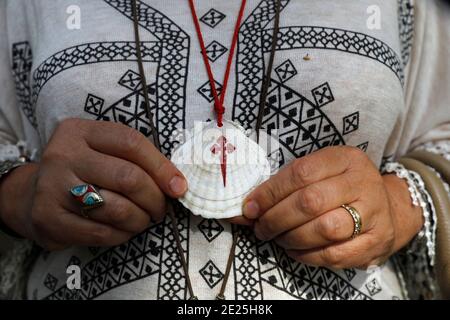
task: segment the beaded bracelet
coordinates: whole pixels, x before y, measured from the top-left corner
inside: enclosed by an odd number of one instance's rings
[[[25,165],[29,163],[31,158],[26,148],[26,143],[20,142],[16,145],[4,145],[0,150],[0,180],[9,174],[10,172],[19,167]],[[0,219],[0,232],[8,236],[13,238],[22,239],[22,237],[12,230]]]
[[[403,179],[407,182],[413,205],[421,207],[424,219],[424,224],[421,230],[416,237],[410,244],[408,251],[416,251],[420,245],[421,239],[422,241],[425,237],[428,256],[430,260],[430,264],[434,266],[436,231],[436,223],[437,219],[434,205],[430,195],[426,189],[423,181],[419,174],[413,171],[407,169],[401,164],[394,162],[387,162],[382,170],[384,174],[391,173],[395,173],[399,178]]]

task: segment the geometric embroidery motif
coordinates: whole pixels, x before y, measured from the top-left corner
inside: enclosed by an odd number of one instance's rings
[[[154,124],[161,123],[164,125],[158,126],[158,133],[160,137],[161,147],[164,154],[169,155],[175,145],[170,139],[175,131],[182,128],[184,124],[185,112],[185,91],[188,72],[188,62],[190,43],[190,37],[179,26],[161,12],[151,7],[143,1],[137,1],[138,20],[141,27],[158,39],[157,44],[158,50],[158,67],[156,77],[158,84],[155,88],[157,101],[154,113]],[[125,16],[131,21],[133,21],[132,1],[124,0],[103,0],[109,5]]]
[[[213,62],[214,62],[224,54],[227,50],[227,48],[222,45],[218,42],[214,40],[205,48],[209,60]]]
[[[54,291],[57,285],[58,281],[58,279],[49,273],[46,277],[44,281],[44,285],[49,289],[52,291]]]
[[[344,269],[344,271],[347,277],[348,281],[354,280],[352,279],[356,276],[356,272],[355,269],[351,268],[352,269]]]
[[[163,300],[180,300],[187,299],[188,292],[187,291],[186,281],[179,254],[178,255],[177,246],[172,229],[172,223],[170,218],[166,217],[162,226],[163,237],[162,248],[160,258],[160,268],[158,282],[158,289],[157,298]],[[190,212],[176,202],[174,208],[176,218],[178,223],[178,228],[184,256],[188,258],[189,246]]]
[[[312,93],[314,97],[317,106],[322,107],[327,104],[334,101],[334,98],[330,87],[328,83],[325,83],[320,86],[312,90]]]
[[[373,296],[378,293],[382,291],[382,289],[375,277],[374,279],[367,283],[366,283],[365,287],[366,287],[371,296]]]
[[[159,64],[158,72],[157,103],[158,107],[155,113],[155,118],[164,123],[159,132],[163,152],[168,155],[174,146],[169,139],[174,131],[183,126],[185,97],[184,90],[187,79],[187,70],[190,42],[189,36],[179,27],[163,14],[139,0],[138,2],[139,24],[159,40],[157,41],[141,43],[142,62],[151,62]],[[137,61],[137,52],[134,41],[118,41],[114,42],[103,42],[87,43],[67,48],[56,53],[45,60],[30,74],[32,59],[29,43],[15,43],[12,48],[13,64],[13,73],[15,78],[17,95],[23,111],[33,126],[37,126],[34,110],[41,91],[48,81],[58,74],[74,67],[98,63],[120,61]],[[132,21],[132,2],[125,0],[102,0]],[[121,85],[130,86],[126,79],[122,79]],[[172,94],[165,94],[168,90]]]
[[[322,300],[348,299],[353,300],[368,299],[368,296],[354,288],[349,282],[334,272],[326,268],[321,268],[309,266],[297,262],[287,256],[284,250],[269,242],[258,244],[259,259],[261,266],[261,276],[262,280],[275,287],[284,291],[297,299]]]
[[[214,288],[223,278],[224,277],[223,273],[219,270],[211,260],[209,260],[206,264],[200,271],[200,273],[203,278],[210,288]]]
[[[280,81],[280,82],[284,82],[290,79],[297,74],[297,70],[296,69],[290,60],[286,60],[285,62],[280,65],[276,68],[275,67],[275,71]]]
[[[18,101],[24,113],[33,124],[36,120],[31,106],[29,103],[31,96],[30,80],[33,56],[30,44],[27,42],[21,42],[19,43],[14,43],[12,47],[12,69],[14,77],[16,89],[16,93]]]
[[[74,256],[72,256],[69,261],[67,265],[67,267],[72,266],[79,266],[81,265],[81,261],[78,257]]]
[[[132,92],[107,108],[103,108],[104,100],[91,94],[88,95],[85,106],[85,111],[96,116],[97,120],[112,121],[124,124],[137,130],[147,137],[151,135],[150,124],[147,115],[147,111],[140,78],[135,72],[128,70],[121,78],[119,83],[132,91]],[[149,96],[150,108],[153,116],[155,115],[156,103],[156,85],[155,83],[148,86],[147,91]],[[168,111],[169,115],[172,111]]]
[[[102,112],[102,108],[105,100],[92,94],[88,94],[85,104],[84,111],[88,113],[96,116]]]
[[[276,170],[282,167],[285,163],[285,161],[283,152],[282,148],[279,148],[268,155],[268,159],[271,167],[271,172],[276,172]]]
[[[119,84],[133,91],[141,90],[142,86],[142,80],[139,74],[131,70],[128,70],[122,77],[119,81]]]
[[[226,16],[220,12],[214,9],[210,9],[209,11],[200,18],[200,22],[201,21],[207,25],[212,28],[215,28]]]
[[[88,247],[89,250],[94,256],[97,255],[100,250],[100,248],[98,247]]]
[[[369,142],[364,142],[366,143],[363,143],[357,146],[357,148],[361,149],[363,152],[367,152],[368,146],[369,146]]]
[[[293,26],[291,27],[283,27],[279,30],[277,50],[281,50],[307,48],[315,48],[329,50],[337,50],[370,58],[382,63],[394,72],[402,84],[404,80],[404,72],[401,59],[394,50],[385,43],[377,39],[362,33],[346,30],[323,27],[317,26],[313,27],[305,26]],[[263,51],[269,53],[272,41],[272,30],[268,29],[263,30]]]
[[[355,131],[358,130],[359,126],[359,112],[355,112],[343,118],[343,134],[345,135]]]
[[[224,229],[222,225],[215,219],[203,219],[198,225],[199,230],[201,231],[204,236],[208,241],[209,242],[211,242],[216,238],[222,233]]]
[[[154,274],[159,271],[159,258],[161,254],[161,239],[162,231],[161,224],[157,224],[139,234],[126,243],[106,250],[85,265],[82,269],[81,289],[78,296],[74,297],[70,291],[65,284],[52,294],[45,299],[59,300],[62,299],[92,299],[114,288]]]
[[[235,289],[235,300],[259,300],[263,299],[262,285],[260,277],[260,269],[256,251],[256,243],[257,241],[251,229],[244,227],[238,227],[233,231],[238,233],[238,239],[236,247],[235,257],[233,267],[234,267]]]
[[[399,34],[401,45],[401,52],[403,64],[403,67],[406,67],[407,63],[408,63],[411,51],[414,38],[415,9],[414,5],[412,0],[398,0],[398,12],[399,30]]]
[[[198,93],[200,93],[207,101],[211,103],[214,99],[214,98],[210,84],[209,80],[208,82],[207,80],[202,86],[197,89]],[[215,81],[214,81],[218,95],[220,96],[222,90],[222,86],[219,82]]]
[[[272,79],[267,98],[266,108],[263,119],[263,125],[269,132],[274,129],[278,129],[278,133],[280,140],[280,144],[286,148],[297,157],[302,157],[319,149],[329,146],[344,145],[344,141],[340,133],[319,106],[283,84]],[[328,91],[328,97],[332,96],[330,86],[320,86]]]
[[[16,77],[16,85],[19,89],[19,100],[24,111],[33,126],[37,126],[34,111],[40,92],[47,82],[56,75],[64,71],[74,67],[89,64],[118,61],[132,61],[137,59],[135,44],[132,42],[99,42],[83,44],[65,49],[53,55],[42,62],[35,70],[32,75],[32,87],[29,80],[24,79],[23,74],[26,71],[22,69],[12,69]],[[142,54],[144,62],[157,62],[160,60],[161,48],[157,42],[146,42],[142,44]],[[13,47],[13,56],[16,51],[16,59],[24,59],[21,57],[23,50],[17,50],[16,46],[22,44],[15,44]],[[29,60],[31,56],[25,56]],[[18,63],[17,67],[23,65]],[[31,78],[30,74],[27,78]],[[19,83],[19,78],[22,78]]]

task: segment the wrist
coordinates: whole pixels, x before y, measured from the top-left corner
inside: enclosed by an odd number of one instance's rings
[[[36,174],[38,170],[38,165],[34,163],[30,163],[16,168],[0,179],[0,220],[5,226],[21,236],[27,236],[29,232],[26,221],[27,221],[26,217],[29,213],[31,208],[32,196],[34,193],[34,183]]]
[[[393,248],[394,252],[396,252],[404,247],[419,233],[422,228],[424,223],[424,219],[421,207],[414,205],[411,199],[411,194],[407,182],[403,179],[398,177],[394,174],[383,175],[383,180],[387,191],[395,233],[395,240]]]

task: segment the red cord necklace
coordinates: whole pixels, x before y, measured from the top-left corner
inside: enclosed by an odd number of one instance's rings
[[[189,3],[193,20],[200,45],[202,55],[207,72],[214,101],[214,107],[217,117],[217,123],[219,127],[223,127],[223,115],[225,111],[224,102],[232,63],[235,49],[237,43],[239,31],[243,16],[246,4],[246,0],[242,0],[238,16],[234,30],[231,46],[228,57],[221,93],[219,97],[215,83],[214,78],[207,54],[202,32],[201,30],[199,21],[194,4],[194,0],[189,0]]]

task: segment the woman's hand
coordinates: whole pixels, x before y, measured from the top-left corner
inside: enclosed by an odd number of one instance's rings
[[[357,148],[347,147],[330,147],[294,161],[252,192],[245,201],[244,214],[247,219],[254,220],[254,230],[257,237],[262,240],[273,240],[286,250],[289,255],[298,261],[311,265],[339,268],[357,267],[364,268],[384,262],[388,257],[408,243],[418,232],[423,224],[423,220],[420,208],[413,207],[407,185],[403,180],[391,175],[382,177],[378,170],[366,155]],[[354,222],[351,215],[341,207],[344,203],[356,208],[362,217],[362,233],[353,239]]]
[[[120,124],[76,119],[70,119],[61,123],[52,136],[39,164],[32,164],[16,169],[0,183],[0,212],[3,221],[13,230],[48,249],[61,249],[71,245],[108,246],[120,244],[147,228],[151,222],[162,220],[166,212],[165,194],[175,198],[182,196],[187,189],[187,185],[183,176],[166,157],[159,152],[150,141],[137,131]],[[98,186],[105,201],[104,205],[89,212],[90,219],[81,216],[81,206],[72,197],[69,191],[72,187],[86,183]]]

